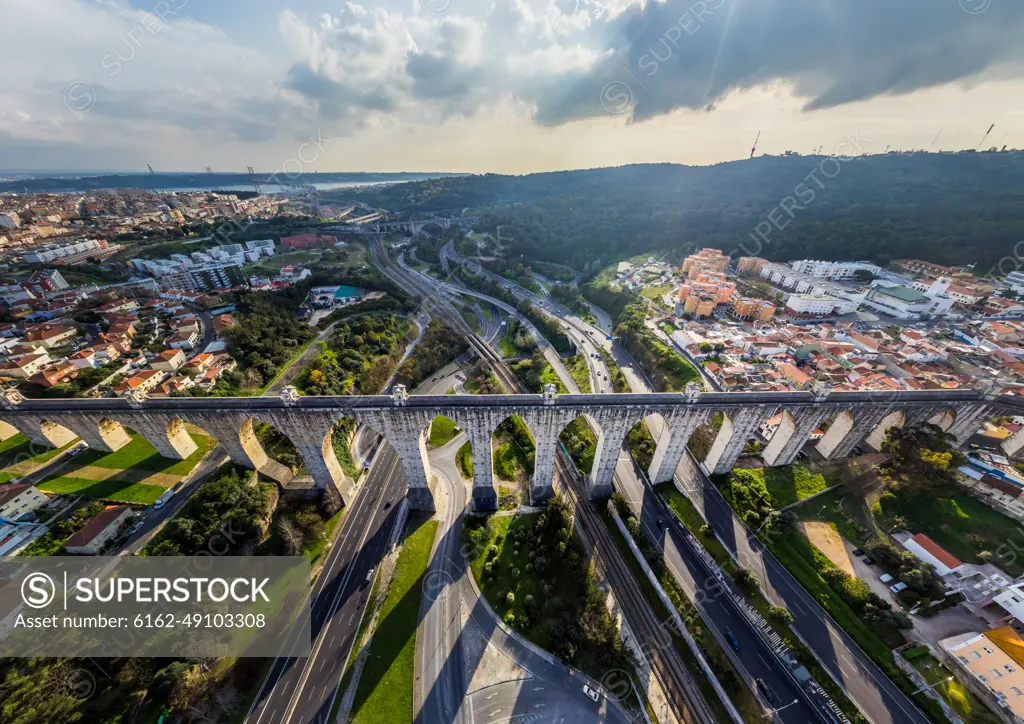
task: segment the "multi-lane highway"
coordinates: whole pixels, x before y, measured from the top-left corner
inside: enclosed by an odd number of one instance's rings
[[[720,540],[733,555],[758,576],[761,588],[770,600],[785,606],[794,617],[793,627],[810,648],[817,659],[843,687],[850,698],[873,724],[925,724],[930,720],[862,651],[790,574],[764,547],[738,517],[692,458],[686,457],[676,472],[677,479]]]
[[[350,653],[371,588],[366,579],[367,571],[377,566],[385,553],[406,487],[405,476],[398,457],[389,445],[383,443],[372,463],[370,471],[347,511],[342,525],[313,588],[311,609],[312,653],[308,658],[279,658],[275,660],[245,720],[246,724],[326,724]]]
[[[700,470],[691,463],[680,467],[693,498],[719,536],[741,560],[747,561],[758,576],[762,587],[773,600],[787,607],[795,617],[794,627],[820,661],[846,691],[851,700],[876,724],[926,722],[927,718],[826,614],[780,563],[767,554]],[[634,392],[651,391],[650,383],[619,345],[596,334],[594,328],[551,299],[544,299],[507,280],[496,278],[517,296],[542,306],[605,347],[619,364]],[[671,538],[660,537],[664,544],[667,564],[681,584],[690,590],[705,575],[698,560],[682,555]],[[615,471],[616,489],[639,497],[643,488],[627,453]],[[778,682],[779,688],[785,691],[788,678],[780,664],[770,665],[771,672],[744,657],[742,662],[748,672],[769,682]],[[658,510],[660,503],[648,495],[642,495],[645,525],[649,518],[668,520],[674,516],[649,512]],[[653,414],[647,421],[656,441],[664,433],[664,420]],[[721,633],[721,613],[717,611],[706,620]],[[603,331],[610,330],[611,322],[596,313]],[[441,251],[457,258],[451,245]],[[744,636],[755,637],[753,630],[745,627]],[[762,663],[773,661],[766,656]],[[730,629],[739,638],[740,632]]]

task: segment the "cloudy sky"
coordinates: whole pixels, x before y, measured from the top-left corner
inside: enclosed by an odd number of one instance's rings
[[[759,153],[834,151],[844,139],[854,139],[867,153],[892,148],[974,148],[992,122],[997,125],[985,145],[1024,146],[1024,8],[1022,0],[407,0],[0,0],[0,170],[143,170],[148,162],[159,170],[241,170],[249,164],[260,170],[526,172],[650,162],[712,163],[746,157],[759,130]]]

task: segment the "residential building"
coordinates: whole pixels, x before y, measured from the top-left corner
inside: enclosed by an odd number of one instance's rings
[[[792,294],[786,299],[786,310],[796,316],[833,316],[853,313],[859,305],[855,302],[825,295],[803,294]]]
[[[773,304],[764,300],[745,297],[734,298],[732,310],[734,314],[741,319],[765,321],[770,320],[773,316],[777,307]]]
[[[67,342],[74,337],[78,335],[78,331],[73,327],[54,324],[43,324],[29,328],[26,332],[23,339],[27,342],[39,342],[44,348],[49,349],[58,346]]]
[[[23,516],[34,511],[47,504],[48,498],[32,484],[23,484],[7,483],[0,486],[0,517],[12,521],[17,521]]]
[[[125,505],[112,505],[107,507],[95,517],[66,540],[64,546],[65,553],[79,555],[99,555],[107,543],[116,536],[132,514],[132,509]]]
[[[235,321],[230,314],[221,314],[213,318],[213,329],[216,334],[221,334],[222,332],[235,326]]]
[[[202,372],[209,368],[214,364],[215,358],[213,354],[203,352],[196,355],[186,364],[185,371],[197,374]]]
[[[853,262],[836,262],[808,260],[793,261],[790,266],[795,270],[805,275],[832,280],[853,280],[858,272],[867,272],[873,276],[881,273],[882,269],[878,266],[867,261]]]
[[[21,221],[19,216],[15,213],[0,213],[0,228],[8,228],[6,229],[19,228],[21,225]]]
[[[98,357],[95,348],[86,348],[75,353],[68,357],[68,361],[78,369],[95,368],[103,366]]]
[[[180,349],[171,349],[161,352],[150,364],[151,368],[169,372],[175,372],[185,364],[186,360],[186,354]]]
[[[141,391],[147,393],[163,381],[167,374],[161,370],[151,369],[146,369],[138,372],[133,375],[114,388],[115,393],[121,395],[131,391]]]
[[[193,349],[199,340],[199,335],[197,331],[183,331],[175,334],[165,340],[167,347],[174,349]]]
[[[77,376],[80,368],[71,362],[67,361],[61,361],[40,371],[28,378],[28,382],[48,388],[60,383],[64,382]]]
[[[997,706],[1008,709],[1017,719],[1024,719],[1024,642],[1012,628],[1006,626],[979,633],[968,633],[940,640],[938,645],[949,654],[952,660],[978,684],[990,693]]]
[[[703,317],[710,316],[717,305],[717,296],[703,294],[694,294],[686,297],[683,303],[683,312],[687,314],[691,314],[698,317]]]
[[[932,277],[939,277],[943,276],[956,278],[965,274],[970,275],[970,270],[966,267],[949,267],[925,261],[912,259],[910,260],[899,260],[893,261],[889,266],[909,272],[926,275]]]
[[[1017,270],[1007,275],[1003,281],[1004,285],[1013,291],[1018,294],[1024,293],[1024,271]]]
[[[273,256],[275,252],[275,242],[271,239],[266,239],[262,240],[257,240],[247,241],[245,245],[247,250],[254,251],[258,251],[263,256]]]
[[[814,384],[815,378],[805,372],[792,364],[783,362],[776,365],[775,369],[784,376],[796,390],[807,390]]]
[[[57,269],[42,269],[34,272],[27,283],[33,287],[38,287],[44,292],[60,291],[68,288],[69,285]]]
[[[940,577],[961,569],[964,564],[925,534],[917,534],[901,542],[903,546],[923,561],[932,564]]]
[[[178,375],[159,385],[152,390],[150,394],[155,397],[164,397],[169,396],[174,392],[192,387],[196,384],[193,380],[186,376],[182,375]]]
[[[106,242],[93,239],[87,239],[62,245],[55,245],[45,246],[24,254],[24,258],[27,263],[41,264],[48,263],[94,251],[98,251],[106,246]]]
[[[737,264],[737,273],[741,276],[752,277],[756,277],[760,276],[761,271],[769,262],[763,258],[757,257],[739,257]]]
[[[725,272],[731,260],[730,257],[724,255],[720,250],[711,248],[703,248],[699,251],[687,257],[682,264],[682,271],[689,279],[695,279],[703,272]]]
[[[28,378],[31,377],[49,365],[52,361],[47,353],[44,351],[37,354],[28,354],[10,359],[0,364],[0,377]]]

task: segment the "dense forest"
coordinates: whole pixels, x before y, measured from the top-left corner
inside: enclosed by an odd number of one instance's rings
[[[701,167],[660,164],[515,176],[489,175],[439,179],[363,190],[357,195],[368,203],[412,214],[438,212],[460,213],[466,207],[482,215],[483,229],[494,232],[499,224],[508,249],[531,260],[557,262],[592,271],[620,259],[655,250],[683,251],[696,246],[713,246],[735,255],[756,254],[775,260],[810,258],[835,259],[870,259],[882,264],[894,258],[923,257],[935,262],[953,264],[978,262],[983,274],[1024,238],[1024,167],[1019,153],[891,154],[850,158],[796,155],[760,158]],[[779,208],[785,200],[790,214]]]
[[[412,355],[400,365],[394,382],[404,384],[411,388],[421,383],[468,349],[468,344],[463,337],[455,332],[438,318],[431,320]]]
[[[308,395],[378,394],[396,369],[408,343],[414,335],[412,327],[406,319],[378,312],[355,319],[340,322],[335,326],[328,342],[319,342],[319,354],[310,362],[296,381],[296,386]]]

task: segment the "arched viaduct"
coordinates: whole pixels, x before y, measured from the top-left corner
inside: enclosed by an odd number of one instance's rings
[[[598,445],[587,488],[594,499],[610,495],[615,464],[630,428],[653,413],[666,421],[648,472],[653,482],[670,481],[694,430],[720,412],[723,421],[704,463],[710,474],[728,472],[761,423],[781,412],[782,420],[761,454],[768,466],[791,464],[815,429],[827,424],[828,430],[816,445],[826,459],[844,458],[859,444],[877,447],[888,427],[926,421],[938,424],[964,443],[985,421],[999,414],[1024,414],[1024,400],[1010,396],[985,396],[973,390],[886,393],[834,392],[822,385],[811,392],[753,393],[711,393],[692,386],[684,393],[592,395],[556,395],[550,385],[543,395],[447,396],[408,396],[400,385],[391,395],[347,397],[300,397],[289,387],[280,397],[208,398],[28,400],[11,391],[0,397],[0,440],[21,432],[37,445],[57,448],[78,436],[95,449],[112,452],[128,443],[127,427],[145,437],[165,457],[183,459],[197,449],[183,423],[194,423],[216,439],[234,462],[286,484],[292,471],[266,455],[253,432],[254,423],[267,422],[291,438],[317,486],[335,486],[347,502],[353,496],[352,481],[343,475],[332,447],[332,428],[342,417],[351,417],[378,432],[396,450],[408,479],[410,504],[421,509],[433,509],[426,441],[431,421],[440,414],[451,418],[465,431],[472,445],[475,473],[473,501],[477,509],[495,508],[497,498],[492,475],[491,435],[509,415],[520,415],[537,443],[530,497],[536,502],[551,496],[559,432],[579,415],[586,415],[598,432]],[[1024,446],[1024,435],[1006,444]]]

